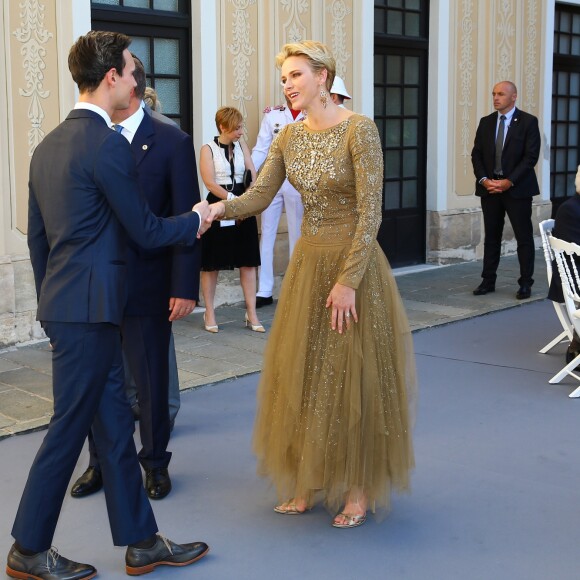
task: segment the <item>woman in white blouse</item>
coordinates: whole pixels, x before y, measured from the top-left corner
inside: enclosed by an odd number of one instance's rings
[[[214,307],[214,301],[219,271],[240,268],[240,281],[246,304],[245,323],[250,329],[257,332],[266,332],[256,315],[256,269],[260,264],[259,244],[256,217],[251,217],[243,220],[214,222],[209,230],[202,236],[202,265],[201,282],[206,310],[204,317],[205,330],[209,332],[219,332]],[[256,175],[248,146],[243,140],[243,116],[237,109],[232,107],[222,107],[217,111],[215,120],[219,135],[201,148],[200,159],[200,168],[203,181],[209,192],[207,199],[209,203],[230,199],[240,195],[245,191],[244,172],[249,169],[252,183]]]

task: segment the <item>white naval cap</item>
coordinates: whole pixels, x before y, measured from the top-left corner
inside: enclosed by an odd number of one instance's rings
[[[351,99],[352,98],[347,91],[344,81],[340,76],[336,75],[330,92],[332,94],[338,94],[342,96],[347,99]]]

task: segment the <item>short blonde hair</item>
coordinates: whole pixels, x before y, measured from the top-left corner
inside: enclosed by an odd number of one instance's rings
[[[146,87],[144,93],[143,99],[146,105],[147,105],[154,111],[161,112],[161,103],[155,90],[150,87]]]
[[[330,92],[336,73],[336,62],[331,52],[325,44],[315,41],[309,40],[298,43],[292,43],[284,45],[276,57],[276,66],[280,69],[287,58],[295,56],[304,56],[307,60],[312,71],[320,74],[323,70],[327,70],[326,88]]]
[[[232,131],[243,122],[243,117],[241,113],[237,108],[231,107],[222,107],[216,112],[215,121],[218,132],[221,133],[220,126],[223,126],[226,132]]]

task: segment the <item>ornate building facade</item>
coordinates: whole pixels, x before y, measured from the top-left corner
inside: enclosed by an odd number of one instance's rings
[[[244,113],[248,143],[253,147],[264,107],[283,102],[274,56],[284,43],[312,38],[328,43],[336,57],[338,70],[353,97],[348,107],[376,119],[385,149],[385,200],[381,243],[394,265],[472,260],[482,257],[483,232],[479,200],[475,196],[470,154],[478,119],[492,111],[491,88],[496,81],[510,79],[518,85],[518,107],[539,117],[543,151],[537,169],[543,194],[534,200],[535,221],[549,217],[558,177],[566,195],[578,161],[569,150],[562,171],[557,172],[551,143],[556,137],[554,103],[555,63],[555,28],[570,36],[570,56],[580,55],[573,47],[575,15],[580,0],[561,3],[548,0],[235,0],[6,0],[0,12],[0,196],[0,347],[41,338],[41,330],[35,322],[36,300],[26,242],[27,202],[27,174],[31,155],[43,136],[65,118],[75,101],[75,90],[67,66],[68,49],[77,37],[94,27],[125,31],[135,38],[135,50],[145,62],[150,83],[163,95],[164,110],[193,135],[197,150],[215,134],[214,115],[219,105],[234,105]],[[282,223],[276,261],[276,271],[283,274],[287,254]],[[561,98],[568,98],[566,131],[574,131],[572,84]],[[239,301],[236,284],[224,284],[222,301]],[[559,7],[571,11],[569,33],[559,19]],[[504,251],[515,251],[514,243],[508,231]]]

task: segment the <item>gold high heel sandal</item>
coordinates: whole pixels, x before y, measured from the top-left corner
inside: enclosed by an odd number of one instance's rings
[[[218,325],[217,324],[215,325],[208,326],[206,322],[205,316],[205,312],[203,316],[204,324],[204,328],[207,332],[214,333],[218,333],[219,329]]]
[[[262,324],[259,324],[255,325],[251,323],[246,312],[245,315],[245,325],[246,327],[250,327],[251,330],[255,332],[266,333],[265,329]]]

